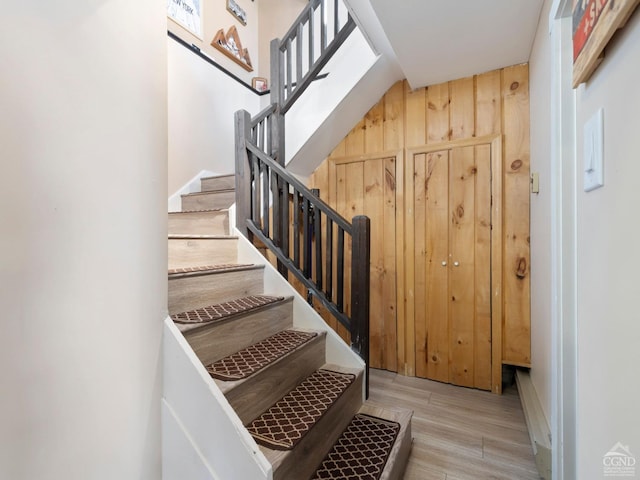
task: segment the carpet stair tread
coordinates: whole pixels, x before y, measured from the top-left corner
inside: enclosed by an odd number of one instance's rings
[[[189,276],[194,276],[207,274],[256,269],[264,269],[264,265],[248,264],[241,264],[234,263],[230,264],[222,264],[174,268],[168,270],[168,275],[171,279]]]
[[[244,379],[258,371],[263,369],[289,353],[301,347],[317,336],[317,332],[306,332],[289,329],[278,333],[246,348],[206,366],[207,371],[214,378],[225,381],[232,381]]]
[[[390,421],[364,414],[358,413],[354,417],[320,465],[311,480],[329,479],[334,480],[352,479],[375,480],[380,479],[386,463],[390,455],[401,428],[398,422]]]
[[[352,374],[320,369],[315,372],[256,419],[247,427],[257,443],[274,450],[291,450],[311,429],[355,380],[356,376]]]
[[[255,310],[262,307],[283,301],[285,297],[279,296],[257,295],[251,295],[230,301],[171,315],[172,320],[176,323],[181,324],[195,324],[200,325],[218,322],[224,319],[232,317]]]
[[[232,352],[226,357],[220,357],[226,365],[217,364],[216,368],[221,375],[211,375],[214,380],[245,426],[257,418],[314,372],[326,365],[325,348],[326,332],[321,330],[309,330],[291,326],[285,328],[262,340],[250,343],[247,350],[260,343],[262,351],[255,354],[246,354],[239,360],[240,372],[236,371],[236,360],[230,362],[227,358],[234,356],[238,352]],[[213,364],[217,363],[218,359],[208,363],[209,374]],[[263,341],[268,341],[273,347],[266,345]],[[243,362],[248,359],[247,370]],[[230,368],[231,372],[225,372],[224,369]],[[262,352],[267,352],[264,356],[270,358],[263,358]],[[241,376],[245,378],[234,379]]]

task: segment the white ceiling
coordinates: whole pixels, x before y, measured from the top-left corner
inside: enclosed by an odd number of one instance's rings
[[[394,52],[398,62],[412,88],[435,84],[528,61],[542,6],[544,0],[370,0],[371,5]]]

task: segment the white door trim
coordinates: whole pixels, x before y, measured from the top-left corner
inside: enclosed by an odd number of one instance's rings
[[[568,0],[554,0],[550,14],[552,96],[551,101],[551,152],[552,156],[551,171],[552,194],[551,205],[551,232],[552,344],[552,368],[553,372],[551,428],[552,432],[552,473],[554,480],[576,479],[576,464],[577,432],[576,428],[577,396],[577,310],[576,171],[576,97],[572,85],[572,21],[571,12],[572,2]]]

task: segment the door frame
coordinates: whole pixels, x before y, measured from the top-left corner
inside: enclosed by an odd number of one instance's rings
[[[498,394],[502,393],[503,311],[503,240],[502,236],[503,226],[503,159],[502,150],[503,134],[497,134],[412,147],[405,150],[403,206],[403,217],[412,218],[414,214],[412,200],[415,192],[413,187],[414,155],[429,153],[463,147],[490,145],[491,151],[491,193],[492,197],[491,218],[492,227],[491,234],[491,321],[492,328],[491,364],[491,392]],[[404,263],[403,295],[406,284],[407,295],[399,298],[404,298],[406,306],[404,321],[404,358],[398,358],[398,366],[405,365],[405,375],[415,375],[416,356],[415,345],[415,297],[412,287],[414,283],[415,248],[413,222],[407,222],[404,237],[403,251],[407,254],[403,257]],[[401,205],[397,198],[396,209]],[[399,355],[401,348],[399,344],[398,349]]]
[[[576,212],[577,196],[576,111],[576,93],[572,86],[572,3],[568,0],[554,0],[549,13],[550,55],[552,64],[551,73],[551,195],[551,257],[552,261],[551,270],[552,305],[551,312],[552,370],[550,374],[551,390],[552,476],[558,480],[576,478],[577,470],[576,456],[577,446],[577,337],[578,333],[577,310],[577,218]]]

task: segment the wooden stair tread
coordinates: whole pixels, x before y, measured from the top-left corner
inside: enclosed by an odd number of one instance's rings
[[[181,197],[193,197],[202,196],[215,195],[225,193],[235,192],[235,189],[221,189],[221,190],[194,192],[193,192],[186,194],[182,194]]]
[[[333,371],[326,369],[320,369],[307,378],[254,421],[247,427],[256,442],[271,449],[280,450],[291,450],[311,429],[324,415],[356,379],[356,375]]]
[[[168,275],[170,279],[181,278],[191,276],[196,276],[212,274],[241,271],[260,269],[264,269],[264,265],[248,264],[219,264],[215,265],[199,266],[175,268],[168,270]]]
[[[212,180],[228,178],[235,177],[235,174],[228,174],[226,175],[216,175],[204,177],[200,178],[201,181]]]
[[[224,381],[235,381],[243,379],[263,369],[313,340],[319,334],[315,332],[289,329],[280,332],[259,342],[206,366],[207,371],[213,378]]]
[[[171,316],[172,320],[177,323],[179,328],[183,333],[191,327],[195,327],[219,322],[226,319],[236,317],[245,313],[254,311],[258,309],[284,301],[285,297],[278,296],[258,295],[252,295],[226,302],[172,315]]]
[[[401,428],[398,422],[387,420],[361,413],[357,413],[344,431],[311,479],[319,479],[340,480],[350,478],[356,478],[376,480],[380,479],[386,463],[390,455]]]

